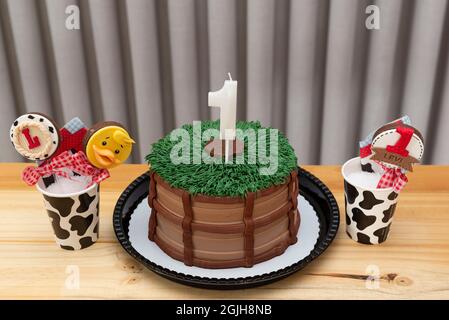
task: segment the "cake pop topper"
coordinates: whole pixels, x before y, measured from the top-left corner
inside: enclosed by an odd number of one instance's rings
[[[413,171],[413,164],[420,162],[422,158],[424,150],[424,140],[420,132],[415,128],[411,126],[411,121],[408,116],[404,116],[398,119],[384,125],[369,135],[359,143],[360,151],[361,170],[365,172],[377,174],[381,176],[376,188],[386,188],[393,187],[393,191],[397,193],[401,191],[408,181],[406,174],[407,171]]]
[[[17,118],[13,123],[10,130],[10,138],[13,145],[18,153],[29,160],[40,161],[46,160],[52,156],[58,148],[60,141],[59,131],[53,120],[47,116],[36,112],[32,112],[23,115]]]
[[[83,142],[85,152],[88,159],[91,164],[98,168],[112,168],[126,161],[132,150],[132,146],[135,142],[121,124],[111,121],[108,122],[98,123],[91,128],[86,135]]]
[[[420,132],[415,128],[409,125],[399,122],[395,122],[384,125],[374,133],[371,148],[373,153],[372,160],[382,162],[380,163],[388,168],[400,168],[409,171],[413,171],[412,165],[415,163],[419,163],[423,155],[424,149],[424,140]]]

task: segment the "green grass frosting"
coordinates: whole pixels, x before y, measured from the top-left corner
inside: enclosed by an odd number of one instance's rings
[[[202,194],[212,196],[245,196],[247,192],[253,192],[284,183],[292,170],[297,168],[297,158],[293,149],[284,135],[278,131],[278,150],[277,169],[273,174],[267,175],[260,174],[260,169],[271,166],[257,156],[255,163],[247,163],[255,161],[248,161],[248,138],[244,139],[245,146],[244,159],[243,163],[237,164],[234,159],[233,164],[217,163],[193,163],[193,124],[185,124],[181,128],[187,130],[190,136],[190,163],[173,164],[170,155],[173,147],[178,144],[180,140],[172,141],[170,134],[152,144],[152,150],[145,158],[155,172],[173,187],[183,189],[192,194]],[[236,124],[236,129],[254,129],[256,133],[261,129],[272,129],[262,127],[259,122],[247,122],[241,121]],[[219,129],[219,120],[215,121],[201,121],[201,133],[210,128]],[[270,136],[267,130],[266,143],[266,157],[270,159]],[[258,151],[259,142],[256,135],[254,142]],[[201,141],[201,151],[208,142]]]

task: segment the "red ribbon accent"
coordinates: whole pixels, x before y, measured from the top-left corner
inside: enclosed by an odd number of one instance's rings
[[[22,178],[27,184],[31,186],[36,184],[40,177],[55,174],[70,179],[70,174],[60,169],[67,168],[83,176],[92,176],[92,181],[88,186],[88,187],[95,183],[98,184],[110,176],[108,170],[96,168],[89,163],[85,154],[81,151],[71,155],[70,151],[66,151],[55,157],[48,163],[39,167],[34,167],[30,166],[25,168],[22,174]]]
[[[376,161],[382,168],[384,171],[384,173],[381,178],[377,186],[377,188],[386,188],[393,187],[393,191],[397,193],[401,191],[408,181],[408,179],[404,173],[403,173],[401,168],[389,168],[385,166],[381,163],[377,161]]]

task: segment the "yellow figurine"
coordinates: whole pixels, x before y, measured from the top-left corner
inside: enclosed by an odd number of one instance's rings
[[[108,122],[100,123],[95,125],[89,130],[84,139],[84,147],[87,158],[90,163],[97,168],[108,169],[112,168],[126,161],[132,150],[132,146],[135,142],[121,124],[110,121]]]

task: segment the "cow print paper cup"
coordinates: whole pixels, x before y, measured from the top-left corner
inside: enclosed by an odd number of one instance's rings
[[[393,192],[393,188],[387,188],[381,189],[365,187],[358,181],[348,178],[351,174],[362,171],[359,157],[348,160],[342,167],[342,174],[344,178],[345,200],[346,230],[349,237],[357,242],[365,244],[379,244],[383,242],[387,239],[398,199],[398,194]]]
[[[69,194],[57,194],[48,192],[41,178],[36,185],[38,190],[42,193],[44,200],[44,206],[49,216],[57,243],[62,249],[71,250],[77,250],[87,248],[97,241],[99,234],[99,186],[95,184],[81,191]]]

